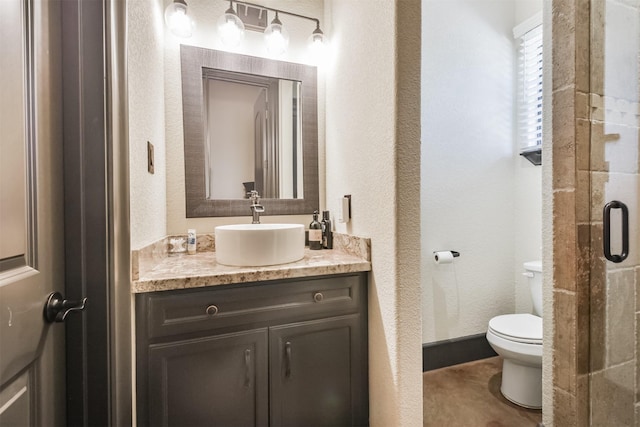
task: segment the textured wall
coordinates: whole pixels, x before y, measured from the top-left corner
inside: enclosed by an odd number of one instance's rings
[[[533,308],[528,280],[523,274],[523,262],[542,259],[542,167],[533,165],[521,156],[516,156],[515,174],[514,223],[514,257],[515,289],[515,313],[531,313]]]
[[[150,1],[133,1],[127,3],[128,59],[128,69],[127,73],[129,102],[130,194],[131,249],[138,249],[166,235],[166,180],[165,157],[164,100],[163,2],[159,0]],[[147,140],[155,146],[155,173],[150,175],[147,171]]]
[[[515,168],[514,229],[514,260],[515,284],[515,313],[531,312],[533,307],[527,278],[522,275],[524,262],[542,259],[542,167],[533,165],[520,155],[515,156]],[[515,3],[515,26],[542,11],[542,0],[522,0]],[[516,149],[519,149],[519,141],[515,138]]]
[[[542,168],[534,166],[518,155],[519,147],[515,125],[515,47],[512,28],[541,10],[541,0],[495,2],[423,0],[423,6],[423,110],[422,185],[423,301],[423,342],[429,342],[484,332],[489,319],[498,314],[516,312],[531,312],[532,306],[528,281],[522,275],[524,262],[541,258],[542,232]],[[431,251],[441,248],[461,249],[466,248],[454,266],[434,266]]]
[[[488,320],[497,315],[514,312],[515,191],[514,92],[515,45],[512,33],[514,22],[514,6],[512,1],[473,1],[469,0],[439,1],[425,0],[423,4],[422,168],[421,187],[423,319],[423,343],[486,332]],[[451,265],[434,265],[432,251],[448,249],[460,251],[462,255]]]
[[[515,19],[516,25],[530,18],[542,10],[543,0],[518,0],[515,4]]]
[[[553,307],[553,269],[547,266],[552,266],[554,261],[553,236],[553,194],[552,190],[553,170],[552,135],[552,87],[548,83],[544,86],[543,99],[543,109],[547,112],[543,114],[543,148],[542,187],[543,191],[542,202],[543,290],[543,319],[547,319],[543,323],[543,373],[542,385],[543,397],[542,401],[543,409],[543,423],[548,426],[553,426],[553,381],[552,377],[553,353],[553,337],[555,333]],[[551,46],[552,34],[552,0],[543,0],[543,41],[547,46]],[[551,78],[553,69],[552,60],[552,49],[546,48],[543,53],[544,69],[544,77],[547,81]]]
[[[186,218],[184,183],[184,152],[182,118],[182,104],[179,44],[184,44],[222,50],[229,50],[223,47],[216,32],[216,21],[228,7],[228,3],[222,1],[192,0],[188,2],[190,13],[195,18],[196,30],[190,39],[179,39],[165,31],[165,44],[164,83],[166,110],[167,171],[167,201],[166,205],[167,219],[167,234],[186,233],[187,228],[195,228],[198,233],[213,232],[215,226],[249,221],[250,212],[247,208],[247,217],[211,218]],[[289,31],[291,41],[288,51],[279,60],[304,63],[311,63],[306,47],[307,38],[315,28],[315,24],[310,21],[293,18],[281,14],[280,19]],[[274,0],[254,2],[264,5],[317,18],[322,20],[324,12],[323,0],[304,0],[298,1]],[[324,74],[320,67],[318,75],[318,125],[320,200],[322,206],[324,198],[324,120]],[[262,57],[266,56],[261,34],[251,31],[245,31],[245,40],[234,52]],[[269,216],[268,206],[265,215],[261,218],[261,222],[284,222],[310,224],[311,215],[299,216]],[[321,22],[324,31],[326,27],[326,22]]]
[[[419,113],[420,1],[353,1],[335,0],[325,2],[326,13],[333,26],[331,30],[333,56],[327,70],[326,187],[328,208],[336,212],[338,198],[345,194],[352,194],[352,221],[347,224],[336,224],[336,230],[372,238],[372,272],[370,276],[369,324],[370,412],[372,426],[422,426],[422,389],[421,374],[419,284]]]

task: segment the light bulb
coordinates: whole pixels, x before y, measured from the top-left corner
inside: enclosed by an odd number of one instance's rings
[[[231,6],[218,20],[218,32],[222,42],[225,46],[234,47],[240,44],[244,37],[244,32],[245,28],[243,23]]]
[[[318,26],[311,35],[308,39],[308,43],[309,49],[312,55],[319,60],[323,58],[326,53],[326,39],[323,33],[320,29],[318,24]]]
[[[275,56],[283,54],[287,49],[289,42],[289,35],[287,30],[283,26],[281,22],[279,21],[277,11],[276,16],[269,26],[265,29],[264,34],[267,52],[270,54]]]
[[[187,4],[182,0],[175,0],[170,4],[169,4],[165,10],[165,23],[173,35],[180,37],[187,38],[192,36],[193,24],[192,20],[187,14]]]

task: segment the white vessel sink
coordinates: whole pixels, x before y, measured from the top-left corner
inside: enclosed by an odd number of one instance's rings
[[[298,261],[304,257],[304,249],[305,239],[304,226],[299,224],[241,224],[235,225],[219,226],[215,228],[215,242],[217,263],[234,266],[262,266],[288,263]]]

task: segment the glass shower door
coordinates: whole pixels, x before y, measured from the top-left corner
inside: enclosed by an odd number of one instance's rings
[[[591,244],[590,363],[589,388],[591,426],[640,426],[640,288],[640,233],[639,229],[640,187],[640,0],[591,0],[590,71],[591,140],[590,171],[591,201]]]

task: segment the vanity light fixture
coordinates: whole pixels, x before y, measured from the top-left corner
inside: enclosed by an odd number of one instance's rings
[[[185,38],[191,37],[194,25],[193,22],[187,13],[187,4],[185,0],[174,0],[166,7],[164,15],[165,22],[171,33],[178,37]]]
[[[245,26],[242,20],[238,16],[236,12],[233,8],[233,4],[230,0],[229,8],[225,12],[218,20],[218,32],[222,41],[225,46],[232,47],[238,46],[244,37]]]
[[[324,56],[326,49],[326,45],[324,33],[322,31],[319,26],[319,22],[318,20],[316,28],[311,35],[308,40],[309,48],[312,51],[313,55],[319,57]]]
[[[267,52],[272,55],[280,55],[286,52],[289,44],[289,35],[287,30],[283,27],[281,22],[278,18],[278,11],[276,11],[275,17],[268,27],[264,31],[264,36]]]
[[[283,14],[302,19],[310,20],[316,23],[316,28],[308,39],[310,48],[314,54],[321,54],[326,44],[326,39],[320,27],[320,22],[318,19],[302,15],[238,0],[225,0],[230,2],[230,7],[218,21],[218,26],[221,36],[223,44],[230,47],[237,45],[239,41],[235,44],[231,43],[236,39],[227,40],[223,35],[221,26],[227,25],[228,31],[237,31],[229,25],[230,19],[237,20],[240,22],[235,24],[236,28],[242,28],[242,34],[245,28],[249,30],[263,32],[267,51],[274,56],[280,55],[286,52],[289,42],[289,35],[279,18],[279,14]],[[266,25],[268,12],[274,12],[275,16],[268,26]],[[233,3],[236,3],[237,13],[233,10]]]

